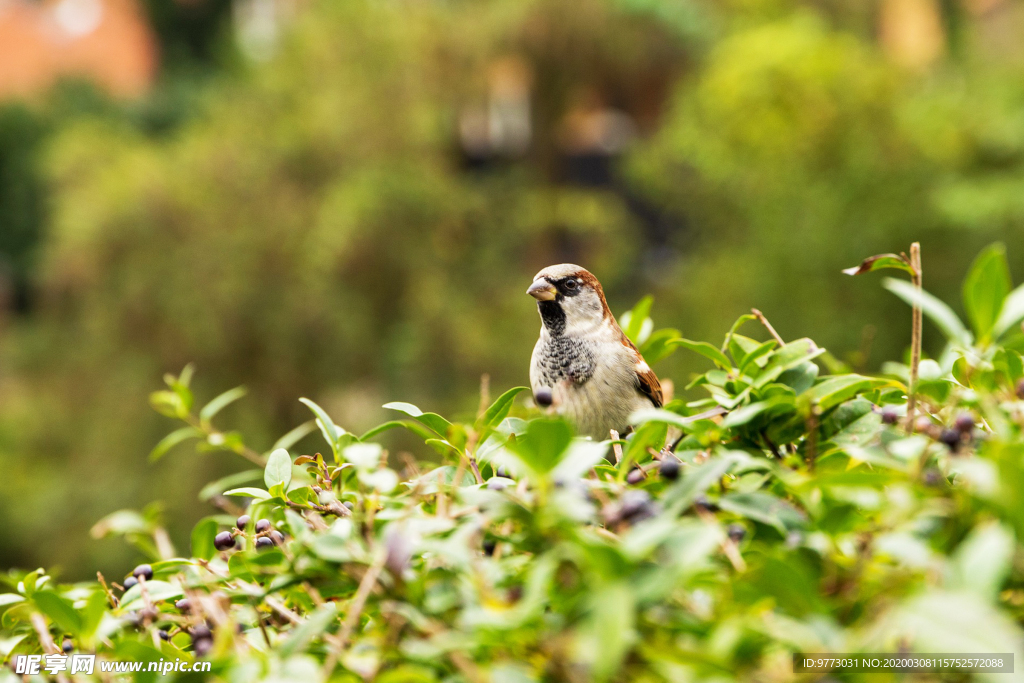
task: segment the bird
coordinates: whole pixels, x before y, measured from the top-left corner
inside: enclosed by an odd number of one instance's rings
[[[639,410],[663,407],[663,395],[660,381],[631,340],[625,335],[608,307],[601,284],[592,273],[575,263],[548,266],[539,272],[526,292],[536,300],[542,326],[531,358],[530,379],[535,403],[562,415],[574,425],[578,434],[600,440],[609,438],[610,430],[627,433],[629,415]]]

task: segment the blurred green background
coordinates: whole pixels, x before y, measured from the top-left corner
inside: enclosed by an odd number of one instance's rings
[[[375,0],[144,0],[14,0],[0,11],[0,174],[0,567],[62,565],[65,578],[86,577],[131,561],[119,542],[90,540],[88,527],[110,511],[163,500],[175,541],[187,548],[187,529],[210,509],[196,500],[201,483],[243,467],[226,455],[175,452],[151,466],[146,454],[173,425],[146,404],[163,374],[195,361],[200,398],[243,383],[251,393],[218,418],[260,449],[309,416],[297,397],[311,396],[348,429],[361,430],[383,419],[382,402],[404,399],[443,413],[473,412],[482,373],[496,390],[527,383],[528,361],[540,324],[525,288],[540,267],[568,260],[597,273],[617,314],[652,292],[655,320],[694,339],[718,341],[738,314],[760,307],[784,337],[810,336],[861,371],[901,355],[909,339],[909,311],[872,278],[846,278],[838,272],[868,256],[922,242],[926,288],[958,306],[957,285],[981,245],[1004,239],[1017,277],[1024,275],[1024,2],[1013,0]],[[681,387],[702,361],[679,353],[655,368]],[[55,21],[69,36],[51,46],[31,22]],[[102,49],[126,48],[91,60],[87,46],[102,37]],[[939,349],[939,335],[926,328],[926,348]],[[319,448],[312,436],[298,450]]]

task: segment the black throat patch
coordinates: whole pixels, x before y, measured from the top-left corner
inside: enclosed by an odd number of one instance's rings
[[[556,300],[544,301],[538,302],[538,307],[544,326],[552,336],[560,336],[564,333],[566,326],[566,317],[560,303]]]

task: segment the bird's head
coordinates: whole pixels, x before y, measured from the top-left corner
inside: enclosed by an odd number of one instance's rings
[[[550,333],[556,335],[585,331],[601,324],[608,319],[614,320],[606,302],[601,284],[588,270],[573,264],[560,264],[545,268],[537,274],[527,292],[538,301],[538,307],[543,323]]]

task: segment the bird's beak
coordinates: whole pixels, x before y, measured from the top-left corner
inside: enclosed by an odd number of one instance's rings
[[[539,301],[550,301],[556,299],[556,291],[553,285],[543,279],[538,279],[529,287],[526,293],[532,296]]]

